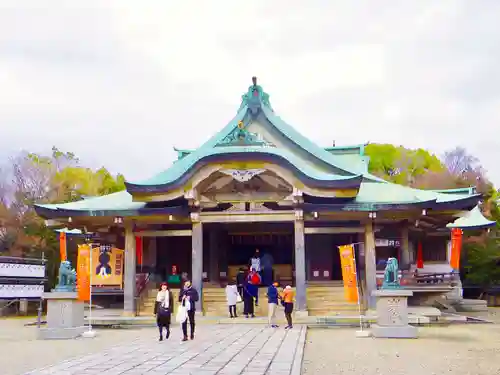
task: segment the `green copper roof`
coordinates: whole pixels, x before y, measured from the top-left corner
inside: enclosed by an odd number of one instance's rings
[[[242,103],[236,116],[221,130],[196,150],[192,151],[184,150],[177,150],[180,158],[168,169],[148,180],[126,184],[129,191],[135,190],[142,186],[146,188],[150,186],[171,184],[182,177],[195,164],[202,159],[210,155],[229,155],[237,150],[230,150],[225,148],[228,144],[228,139],[234,139],[233,134],[238,131],[239,123],[246,125],[256,116],[262,114],[276,130],[318,161],[331,167],[332,173],[326,173],[317,171],[300,158],[282,149],[268,147],[265,143],[260,144],[256,141],[252,144],[262,147],[260,151],[257,147],[247,147],[238,151],[257,154],[261,152],[273,154],[283,157],[292,162],[298,170],[303,170],[305,174],[314,179],[324,181],[338,180],[342,176],[353,176],[363,175],[364,180],[377,181],[385,184],[387,182],[367,172],[367,163],[358,159],[339,157],[320,147],[301,134],[275,114],[270,105],[269,96],[263,91],[261,86],[252,85],[243,96]],[[253,90],[257,91],[253,95]]]
[[[401,185],[389,183],[383,184],[375,182],[363,182],[355,201],[359,203],[393,203],[406,204],[428,202],[436,200],[436,203],[449,203],[471,198],[469,196],[438,193],[430,190],[421,190],[408,187]]]
[[[489,220],[483,216],[478,206],[475,206],[472,210],[468,212],[463,216],[455,220],[454,222],[447,225],[447,228],[454,229],[452,228],[469,229],[477,229],[495,226],[497,222]]]
[[[200,148],[194,153],[187,156],[173,164],[169,169],[157,175],[150,179],[137,184],[130,185],[141,185],[150,186],[171,184],[182,177],[187,171],[194,167],[197,162],[202,159],[213,156],[221,156],[226,155],[230,157],[233,154],[243,153],[247,154],[251,153],[255,159],[259,159],[259,155],[273,155],[289,162],[295,166],[304,174],[311,179],[318,181],[337,181],[348,180],[359,177],[359,175],[344,176],[322,172],[312,167],[302,159],[284,149],[271,147],[249,146],[227,146],[229,147],[206,148]]]
[[[112,194],[96,197],[84,199],[79,201],[59,204],[38,204],[35,206],[39,207],[53,209],[59,209],[80,211],[97,211],[120,210],[134,210],[142,208],[145,206],[145,202],[133,202],[132,195],[125,191],[120,191]]]
[[[473,195],[477,193],[476,187],[472,186],[471,187],[461,188],[448,189],[432,190],[439,193],[448,194]]]

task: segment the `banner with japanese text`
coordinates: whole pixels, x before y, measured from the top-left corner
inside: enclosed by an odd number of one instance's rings
[[[81,301],[89,301],[90,299],[90,249],[89,245],[78,245],[77,262],[77,287],[78,299]]]
[[[92,277],[92,286],[118,286],[122,289],[124,260],[124,250],[112,247],[108,245],[103,245],[93,248],[92,255],[93,274]]]
[[[354,244],[339,246],[341,264],[344,287],[345,299],[349,302],[358,302],[357,281],[356,268],[354,250]]]

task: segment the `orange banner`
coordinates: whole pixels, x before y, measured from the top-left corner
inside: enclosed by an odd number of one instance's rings
[[[354,253],[354,245],[344,245],[339,247],[341,264],[344,287],[345,299],[349,302],[358,302],[356,267]]]
[[[62,232],[59,233],[60,251],[60,261],[66,261],[67,259],[67,242],[66,233]]]
[[[92,266],[93,270],[92,281],[92,286],[118,286],[122,289],[124,258],[124,251],[110,246],[103,245],[103,246],[93,248],[92,255]]]
[[[89,245],[78,245],[77,266],[77,285],[78,299],[81,301],[89,301],[90,299],[90,249]]]
[[[462,230],[458,228],[453,228],[451,232],[451,247],[450,262],[450,266],[455,270],[459,270],[460,266],[460,260],[462,241]]]

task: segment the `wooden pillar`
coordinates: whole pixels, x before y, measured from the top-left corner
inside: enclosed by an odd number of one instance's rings
[[[157,273],[158,271],[156,266],[157,262],[157,237],[149,237],[148,242],[148,266],[150,267],[150,271],[154,280],[158,279],[157,278]]]
[[[371,292],[377,289],[376,274],[376,267],[375,244],[375,239],[373,227],[373,223],[371,220],[365,224],[365,239],[364,243],[365,261],[366,292],[366,297],[368,304],[368,308],[375,308],[375,298],[371,296]]]
[[[410,251],[409,236],[409,231],[408,224],[406,221],[404,224],[403,222],[403,226],[401,229],[401,243],[400,241],[401,257],[400,262],[402,266],[406,267],[410,265],[411,261]]]
[[[199,295],[199,300],[196,304],[196,310],[200,313],[202,312],[203,286],[203,230],[202,223],[198,221],[193,221],[192,226],[192,286],[198,291]]]
[[[209,263],[209,280],[214,283],[219,282],[220,277],[219,270],[219,233],[216,229],[212,229],[209,233],[209,256],[210,254]]]
[[[295,275],[297,311],[307,311],[306,300],[306,275],[305,252],[305,237],[304,230],[303,211],[296,211],[294,226],[295,252]]]
[[[125,263],[124,278],[125,276],[124,285],[124,315],[135,315],[136,311],[135,299],[136,289],[136,243],[134,234],[131,227],[125,227]]]

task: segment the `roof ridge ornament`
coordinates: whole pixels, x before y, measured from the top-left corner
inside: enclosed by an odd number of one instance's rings
[[[236,128],[235,128],[221,141],[219,145],[222,146],[273,146],[272,144],[262,139],[258,134],[248,131],[244,122],[240,120]]]
[[[272,111],[273,111],[272,107],[271,107],[268,94],[264,92],[262,87],[257,84],[257,78],[255,75],[252,79],[252,85],[248,89],[246,93],[242,95],[242,102],[239,109],[240,111],[245,105],[249,108],[252,115],[257,115],[263,104]]]

